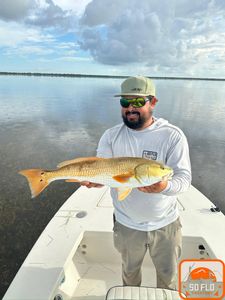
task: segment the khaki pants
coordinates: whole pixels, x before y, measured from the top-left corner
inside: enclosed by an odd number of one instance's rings
[[[154,265],[156,269],[157,281],[157,288],[177,289],[177,267],[178,259],[181,254],[181,249],[182,239],[180,218],[170,224],[157,230],[147,232],[131,229],[122,225],[119,222],[115,221],[114,226],[114,246],[120,253],[122,257],[122,277],[124,285],[139,286],[141,285],[141,268],[144,257],[148,249]]]

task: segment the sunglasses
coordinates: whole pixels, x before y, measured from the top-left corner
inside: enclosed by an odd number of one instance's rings
[[[122,97],[120,100],[120,102],[121,106],[125,108],[129,107],[129,105],[131,105],[135,108],[139,108],[144,106],[147,101],[151,101],[153,97],[141,97],[133,98],[131,99]]]

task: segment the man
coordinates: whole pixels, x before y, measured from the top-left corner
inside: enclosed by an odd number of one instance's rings
[[[156,105],[155,88],[153,82],[148,78],[139,76],[126,79],[121,86],[120,99],[123,123],[107,130],[100,139],[97,151],[97,156],[106,158],[113,157],[141,157],[160,161],[173,168],[174,174],[171,180],[165,180],[150,186],[133,189],[130,195],[123,201],[117,201],[117,193],[115,189],[111,189],[111,193],[115,210],[114,239],[114,245],[121,254],[122,260],[122,277],[124,285],[141,286],[141,264],[148,249],[157,272],[157,287],[163,288],[176,289],[177,262],[181,252],[181,226],[176,195],[187,190],[191,183],[191,172],[188,143],[184,134],[180,129],[161,118],[157,119],[153,115],[153,110]],[[100,187],[96,184],[85,182],[86,187]]]

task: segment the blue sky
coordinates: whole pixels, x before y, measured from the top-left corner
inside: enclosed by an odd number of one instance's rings
[[[181,76],[214,77],[225,78],[225,0],[91,0],[0,0],[0,71],[43,72],[52,72],[93,74],[168,76]]]

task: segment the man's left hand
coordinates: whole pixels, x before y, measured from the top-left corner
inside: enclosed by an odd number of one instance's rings
[[[139,186],[138,190],[146,193],[159,193],[163,191],[167,186],[168,181],[161,181],[159,182],[154,184],[150,186],[140,187]]]

